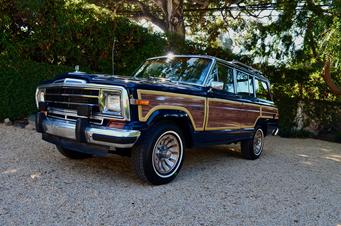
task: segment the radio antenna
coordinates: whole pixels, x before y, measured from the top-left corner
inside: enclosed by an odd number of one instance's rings
[[[115,73],[114,58],[115,50],[116,36],[115,38],[114,36],[114,39],[112,49],[112,74],[114,77]]]

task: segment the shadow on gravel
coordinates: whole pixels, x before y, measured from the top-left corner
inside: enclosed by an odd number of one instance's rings
[[[52,167],[65,172],[65,174],[71,174],[75,177],[87,177],[88,180],[98,180],[102,181],[112,180],[116,180],[127,183],[141,183],[136,177],[133,170],[131,160],[130,158],[116,155],[110,155],[107,157],[96,157],[83,160],[73,160],[62,156],[57,150],[54,150],[58,161],[50,161]],[[181,175],[181,177],[194,177],[193,172],[187,174],[185,170],[198,171],[194,174],[200,174],[201,170],[217,165],[221,164],[221,161],[236,159],[234,160],[243,159],[237,146],[224,145],[220,146],[192,149],[186,149],[185,160]]]

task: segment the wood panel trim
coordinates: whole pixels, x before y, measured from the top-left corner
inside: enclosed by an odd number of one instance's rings
[[[250,125],[240,124],[239,129],[253,129],[256,125],[257,121],[262,118],[267,119],[278,119],[278,110],[276,107],[268,106],[264,106],[260,104],[255,104],[236,101],[231,100],[227,100],[216,98],[208,98],[199,96],[184,94],[173,93],[169,92],[149,90],[145,90],[139,89],[137,91],[138,99],[142,99],[142,95],[145,94],[157,95],[173,97],[180,97],[193,99],[200,100],[204,101],[204,118],[202,127],[197,127],[194,119],[190,111],[186,107],[170,105],[159,105],[154,107],[149,110],[145,116],[143,116],[142,106],[140,104],[138,107],[138,117],[141,122],[146,122],[153,113],[158,110],[177,110],[184,111],[189,117],[191,121],[193,127],[195,131],[201,131],[208,130],[206,131],[219,130],[236,130],[236,127],[208,127],[209,115],[209,107],[210,101],[213,102],[229,103],[235,105],[237,111],[242,111],[246,112],[250,111],[252,112],[256,112],[256,110],[251,110],[240,108],[243,106],[248,106],[259,107],[259,115],[255,121],[255,122],[251,128]],[[275,114],[275,117],[271,116],[263,115],[263,113],[267,114]],[[272,110],[277,112],[269,112]]]
[[[259,119],[278,119],[278,110],[276,107],[268,106],[264,106],[260,104],[252,104],[248,103],[222,99],[214,98],[208,98],[207,101],[207,105],[206,107],[207,111],[206,115],[207,115],[205,126],[205,130],[209,131],[214,130],[234,130],[237,128],[233,127],[208,127],[209,115],[209,102],[211,101],[225,103],[230,103],[239,106],[250,106],[259,107],[259,115],[256,119],[254,125],[253,123],[252,127],[249,126],[244,124],[240,124],[239,128],[242,129],[253,129],[256,125]],[[263,115],[263,112],[268,113],[275,114],[275,117]],[[268,110],[274,110],[277,112],[273,112],[263,111],[263,107],[264,108]],[[240,108],[238,110],[246,112],[251,110],[249,110],[248,110]]]
[[[207,111],[206,115],[205,130],[209,131],[216,130],[234,130],[237,128],[233,127],[210,127],[208,126],[209,116],[209,103],[212,102],[228,103],[233,104],[241,107],[242,103],[235,101],[221,99],[215,98],[207,98],[206,113]],[[239,110],[238,108],[235,109]]]
[[[182,94],[169,92],[162,91],[148,90],[139,89],[138,91],[137,89],[138,98],[140,99],[142,94],[146,94],[163,95],[168,96],[181,97],[193,99],[202,100],[206,100],[206,97],[199,96],[186,94]]]
[[[151,108],[145,116],[143,116],[143,112],[142,107],[140,104],[138,107],[138,116],[140,121],[145,123],[148,119],[155,111],[160,110],[177,110],[184,111],[189,117],[191,121],[193,127],[195,131],[204,131],[205,123],[207,116],[206,107],[206,103],[207,101],[205,97],[201,97],[193,95],[181,94],[174,93],[161,91],[145,90],[137,90],[138,99],[142,99],[143,94],[167,96],[172,97],[180,97],[204,101],[204,118],[202,127],[197,127],[195,123],[195,121],[190,111],[186,108],[181,106],[167,105],[159,105],[152,108]]]

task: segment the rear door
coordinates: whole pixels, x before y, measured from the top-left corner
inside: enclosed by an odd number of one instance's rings
[[[241,115],[240,128],[244,130],[253,130],[254,127],[260,115],[260,106],[257,104],[255,96],[254,87],[254,76],[241,70],[236,69],[236,93],[238,97],[242,104],[241,111]]]

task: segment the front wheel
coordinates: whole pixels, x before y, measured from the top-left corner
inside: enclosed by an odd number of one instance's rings
[[[173,180],[177,175],[181,168],[184,157],[184,143],[182,134],[180,130],[177,126],[167,123],[163,123],[157,125],[150,129],[151,133],[142,137],[143,141],[132,150],[132,159],[136,173],[141,179],[149,182],[155,185],[166,184]]]
[[[257,127],[254,132],[253,137],[251,140],[242,141],[241,144],[241,151],[243,156],[247,159],[253,160],[259,158],[261,155],[263,151],[264,143],[264,133],[262,129],[263,128]]]

